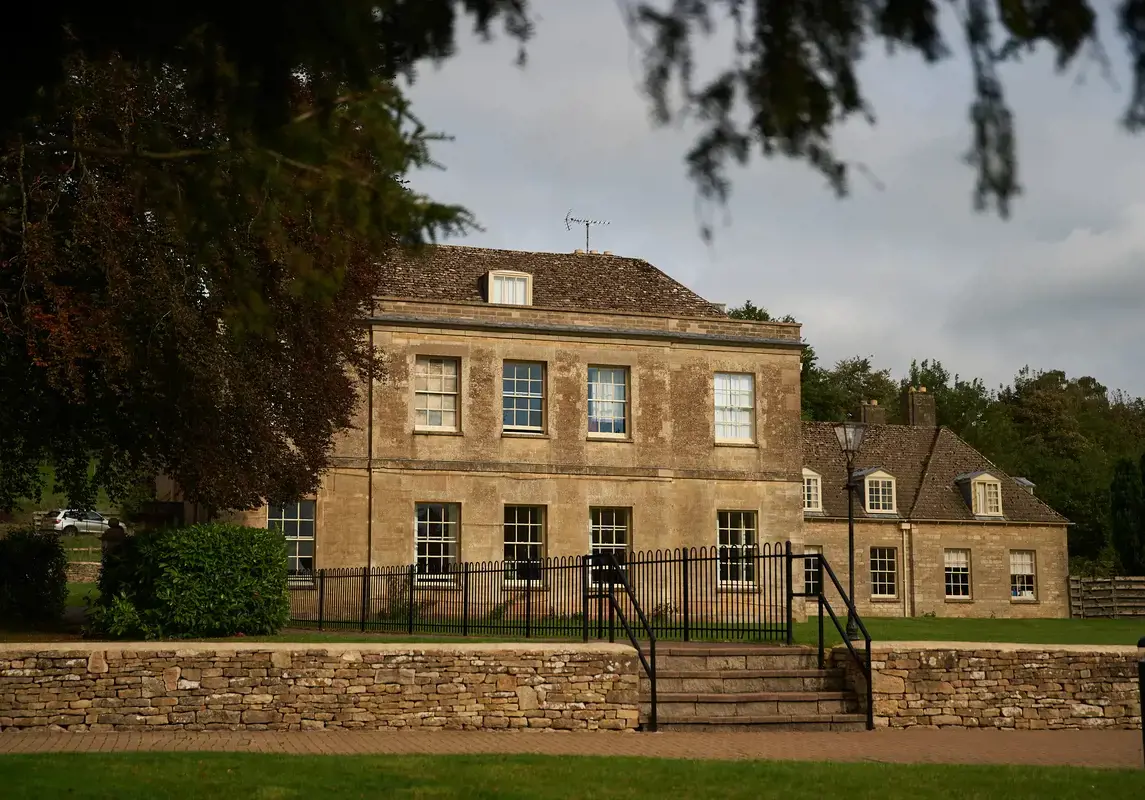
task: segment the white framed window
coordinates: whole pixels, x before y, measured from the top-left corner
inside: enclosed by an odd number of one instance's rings
[[[945,598],[950,599],[969,599],[971,595],[970,562],[970,551],[966,549],[945,549],[944,554],[944,582]]]
[[[267,525],[269,529],[282,531],[286,542],[290,580],[295,583],[308,581],[310,573],[314,572],[316,500],[303,500],[295,503],[269,505],[267,512]]]
[[[1001,484],[998,480],[989,479],[981,479],[973,482],[973,513],[977,516],[1002,516]]]
[[[628,435],[627,417],[628,403],[628,369],[624,367],[605,367],[589,366],[588,371],[588,431],[590,435],[617,437],[624,437]]]
[[[868,513],[896,513],[896,487],[894,478],[884,473],[877,473],[865,479],[866,509]]]
[[[1036,557],[1034,551],[1022,550],[1009,551],[1011,599],[1016,600],[1036,600]]]
[[[803,469],[803,509],[806,511],[818,512],[822,511],[821,483],[821,477],[816,473],[810,470]]]
[[[542,363],[513,362],[505,361],[503,367],[503,430],[538,433],[544,431],[544,367]]]
[[[803,558],[804,570],[804,593],[808,595],[816,595],[820,592],[819,573],[819,559]],[[822,546],[808,545],[803,548],[806,555],[815,555],[822,556],[823,550]]]
[[[526,273],[493,271],[488,274],[488,284],[489,302],[494,304],[517,305],[532,305],[532,276]]]
[[[458,504],[446,503],[417,503],[415,510],[415,530],[416,576],[420,583],[447,583],[455,580],[458,552],[458,543],[460,508]]]
[[[718,442],[754,442],[754,375],[745,373],[716,373],[714,377],[715,437]]]
[[[415,402],[415,430],[458,431],[459,363],[457,359],[428,356],[417,356],[415,360],[414,382]]]
[[[503,530],[504,552],[504,579],[506,583],[525,584],[538,584],[542,577],[542,563],[544,555],[544,508],[539,506],[505,506]]]
[[[612,554],[620,565],[626,564],[630,545],[630,510],[626,508],[590,508],[590,551],[592,555],[605,554]],[[593,566],[591,579],[594,584],[607,583],[609,566]]]
[[[896,548],[877,548],[870,548],[870,561],[871,595],[877,598],[893,598],[897,596],[897,553]]]
[[[757,539],[757,520],[755,511],[719,511],[717,516],[719,556],[718,563],[718,578],[720,584],[731,585],[754,585],[756,577]]]

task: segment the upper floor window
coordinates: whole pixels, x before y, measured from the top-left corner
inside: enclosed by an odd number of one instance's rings
[[[714,381],[715,429],[716,440],[724,442],[754,442],[754,376],[746,373],[716,373]]]
[[[624,436],[628,434],[627,420],[628,398],[628,370],[623,367],[590,367],[588,369],[588,430],[590,434]]]
[[[1002,516],[1001,485],[1000,481],[990,478],[976,479],[972,484],[973,494],[973,513],[977,516]]]
[[[459,365],[456,359],[435,357],[417,356],[415,364],[415,429],[458,431],[458,409]]]
[[[526,273],[494,271],[488,274],[488,295],[490,303],[514,305],[532,305],[532,276]]]
[[[544,365],[540,363],[505,362],[503,368],[503,430],[536,433],[544,432]]]
[[[882,470],[872,470],[864,476],[864,492],[866,511],[870,513],[883,514],[891,514],[896,513],[896,483],[894,477]]]
[[[819,512],[822,511],[821,485],[821,477],[816,473],[810,470],[803,469],[803,507],[805,511]]]

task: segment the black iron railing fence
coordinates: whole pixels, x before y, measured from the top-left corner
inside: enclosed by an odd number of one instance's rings
[[[788,589],[790,578],[790,545],[768,543],[748,548],[700,548],[632,553],[616,550],[596,555],[526,561],[455,563],[435,573],[420,571],[417,565],[320,570],[291,576],[292,624],[327,629],[352,629],[399,634],[458,635],[488,635],[509,637],[586,639],[606,637],[609,603],[601,589],[622,582],[626,590],[614,592],[615,602],[629,620],[645,615],[648,630],[660,639],[708,640],[790,641],[792,628]]]
[[[634,553],[611,549],[590,555],[529,561],[456,563],[432,573],[415,565],[321,570],[291,575],[292,624],[327,629],[354,629],[390,634],[483,636],[616,641],[617,624],[636,648],[651,685],[651,730],[656,726],[656,640],[792,642],[794,598],[814,599],[818,622],[818,659],[820,668],[826,667],[825,613],[832,622],[865,684],[867,727],[873,729],[873,696],[870,634],[827,560],[820,554],[794,554],[789,542],[741,548],[698,548]],[[828,585],[856,621],[865,650],[857,649],[829,599]]]

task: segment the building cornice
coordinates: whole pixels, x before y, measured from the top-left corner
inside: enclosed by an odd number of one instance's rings
[[[799,341],[770,338],[737,336],[726,334],[689,332],[626,327],[612,327],[581,325],[564,325],[534,321],[518,320],[513,321],[448,318],[381,313],[376,313],[368,319],[371,324],[418,328],[438,328],[450,330],[499,331],[581,337],[643,339],[658,341],[720,345],[738,347],[759,347],[801,350],[807,345]]]

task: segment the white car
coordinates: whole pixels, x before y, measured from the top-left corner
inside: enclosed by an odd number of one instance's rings
[[[49,517],[49,523],[52,529],[67,535],[84,534],[101,534],[109,528],[110,524],[109,519],[98,512],[69,509],[56,511],[54,517]]]

